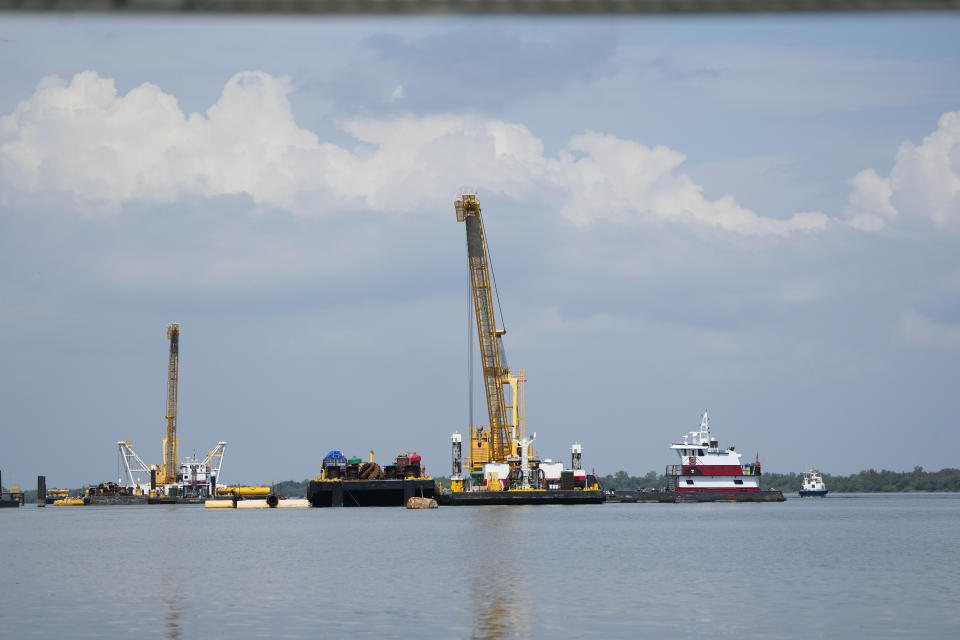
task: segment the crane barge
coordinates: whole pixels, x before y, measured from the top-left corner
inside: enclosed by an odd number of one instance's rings
[[[172,322],[166,329],[166,337],[169,342],[169,354],[167,366],[167,392],[165,436],[162,441],[162,456],[160,465],[147,465],[133,449],[131,440],[117,441],[118,452],[126,478],[113,482],[107,482],[87,489],[84,503],[109,505],[126,504],[156,504],[186,502],[199,502],[215,495],[227,442],[222,441],[202,459],[195,455],[179,462],[179,441],[177,431],[180,325]],[[142,480],[143,476],[150,476],[149,491]]]
[[[603,503],[603,496],[595,477],[586,475],[579,462],[583,447],[576,442],[571,448],[571,469],[565,471],[561,463],[540,459],[531,446],[537,434],[528,437],[525,428],[525,371],[511,370],[507,364],[503,343],[505,328],[498,328],[494,311],[494,292],[491,263],[479,202],[475,193],[465,193],[454,202],[457,221],[465,223],[468,266],[489,424],[485,426],[468,425],[467,468],[469,475],[464,475],[462,433],[452,433],[452,465],[451,488],[440,495],[440,504],[496,504]]]

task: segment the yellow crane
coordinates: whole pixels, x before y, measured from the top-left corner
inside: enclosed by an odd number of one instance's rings
[[[468,262],[489,421],[488,427],[469,425],[468,468],[473,472],[481,472],[487,463],[518,464],[520,457],[519,442],[525,438],[524,423],[524,391],[526,379],[523,371],[511,372],[506,362],[502,340],[506,330],[496,326],[491,283],[491,266],[479,203],[475,194],[464,194],[454,202],[457,220],[465,223],[467,244]]]
[[[170,342],[168,373],[167,409],[166,416],[167,425],[166,436],[163,440],[163,447],[162,462],[157,482],[161,485],[175,484],[177,480],[178,452],[177,421],[178,367],[179,323],[172,323],[167,327],[166,336]]]

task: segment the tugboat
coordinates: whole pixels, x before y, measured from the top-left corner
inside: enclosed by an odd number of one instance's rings
[[[801,488],[797,494],[801,497],[806,497],[810,496],[819,497],[823,497],[827,495],[828,491],[825,486],[823,480],[822,475],[818,470],[812,469],[803,473],[803,479]]]
[[[697,502],[734,501],[738,502],[771,501],[779,502],[786,500],[779,490],[760,490],[762,468],[758,458],[751,464],[741,465],[741,455],[735,451],[733,446],[721,450],[717,439],[710,434],[708,413],[704,412],[699,429],[683,436],[683,441],[669,446],[680,456],[681,464],[667,466],[665,475],[667,479],[666,495],[658,495],[658,501]],[[670,496],[674,500],[664,500]]]

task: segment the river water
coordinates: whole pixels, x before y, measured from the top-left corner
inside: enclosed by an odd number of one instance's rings
[[[833,494],[824,499],[792,498],[782,504],[628,504],[510,507],[449,507],[425,511],[398,509],[207,510],[196,506],[25,508],[0,510],[0,638],[345,638],[355,636],[446,638],[696,637],[701,638],[845,638],[960,637],[960,494]]]

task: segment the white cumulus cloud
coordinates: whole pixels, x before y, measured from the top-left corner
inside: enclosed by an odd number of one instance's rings
[[[551,207],[578,226],[600,220],[627,223],[640,217],[653,217],[754,236],[823,230],[829,219],[820,212],[797,213],[786,220],[762,216],[739,205],[731,195],[711,201],[681,168],[685,155],[663,146],[652,147],[591,130],[575,136],[554,156],[545,155],[543,142],[522,124],[468,115],[401,116],[389,119],[355,118],[341,125],[358,142],[350,148],[320,141],[315,134],[298,126],[291,112],[288,81],[262,72],[241,72],[228,81],[218,102],[203,113],[184,114],[175,97],[148,83],[119,95],[113,81],[88,70],[66,82],[55,77],[42,80],[34,94],[0,119],[0,202],[27,202],[61,197],[86,214],[114,213],[133,202],[164,203],[190,196],[211,196],[246,193],[256,202],[310,216],[358,208],[388,213],[425,210],[463,185],[522,199],[549,192]]]
[[[881,177],[872,169],[867,169],[860,172],[847,182],[854,188],[849,197],[845,213],[851,226],[866,231],[876,231],[882,229],[888,221],[896,217],[898,213],[891,203],[892,192],[889,180]]]
[[[860,229],[875,231],[881,229],[899,213],[928,218],[940,227],[955,223],[960,219],[960,110],[943,114],[935,131],[924,138],[919,147],[908,141],[903,143],[897,153],[894,166],[889,176],[883,179],[872,168],[862,171],[848,181],[853,188],[846,211],[849,224]]]
[[[898,327],[901,339],[908,344],[938,349],[960,350],[960,325],[954,325],[936,322],[912,309],[909,309],[901,313],[898,323]]]

